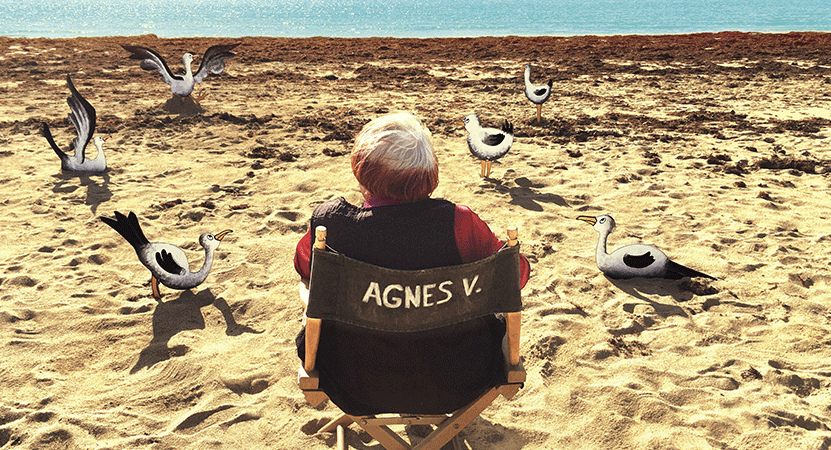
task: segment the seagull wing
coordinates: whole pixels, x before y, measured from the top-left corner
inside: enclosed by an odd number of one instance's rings
[[[43,121],[42,128],[42,134],[47,140],[52,148],[61,160],[63,163],[68,162],[69,156],[61,150],[54,140],[50,130],[47,124]]]
[[[208,75],[208,72],[219,74],[223,72],[225,67],[224,59],[234,57],[236,55],[230,51],[239,45],[239,43],[234,43],[236,44],[218,45],[210,47],[205,53],[198,69],[194,74],[194,81],[197,83],[201,83],[204,78]]]
[[[546,94],[548,90],[548,89],[547,85],[546,87],[538,88],[534,90],[534,95],[538,96],[542,96]]]
[[[89,102],[84,99],[76,89],[70,77],[66,75],[67,84],[71,92],[71,96],[66,99],[71,111],[68,117],[76,129],[77,136],[70,146],[75,150],[75,159],[82,163],[85,159],[85,149],[92,137],[96,126],[96,111]]]
[[[161,250],[155,253],[155,259],[158,265],[164,270],[169,273],[176,275],[184,275],[186,272],[186,270],[176,262],[172,254],[165,249],[161,249]]]
[[[716,280],[716,278],[698,271],[674,262],[668,259],[666,266],[667,269],[665,277],[671,279],[680,279],[686,277],[694,278],[695,277],[701,277]]]
[[[182,79],[182,77],[174,74],[170,69],[162,56],[153,50],[145,47],[125,45],[121,46],[126,50],[131,52],[130,59],[140,60],[140,67],[145,70],[157,70],[161,75],[163,79],[167,84],[171,84],[174,79]]]
[[[655,262],[655,259],[650,251],[645,253],[640,255],[636,255],[626,254],[623,257],[623,261],[626,266],[633,268],[640,269],[645,268],[649,266]]]
[[[135,213],[131,212],[126,216],[117,211],[114,211],[115,219],[103,215],[98,218],[111,227],[133,246],[138,254],[143,248],[149,245],[150,243],[144,234],[141,228]]]
[[[491,146],[497,146],[503,142],[507,134],[501,133],[492,133],[485,132],[482,138],[482,142],[486,145]]]

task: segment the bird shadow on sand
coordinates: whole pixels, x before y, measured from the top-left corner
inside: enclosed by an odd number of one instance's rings
[[[541,186],[535,186],[532,181],[524,177],[520,177],[512,181],[518,186],[506,186],[502,180],[487,178],[487,180],[493,183],[496,191],[503,194],[507,194],[511,196],[510,204],[516,205],[524,208],[528,210],[540,212],[544,210],[541,203],[552,203],[564,207],[572,207],[563,197],[556,194],[548,193],[539,193],[534,188]]]
[[[231,308],[224,299],[215,297],[209,288],[195,294],[189,290],[183,291],[175,300],[159,302],[154,311],[152,319],[153,336],[151,341],[140,354],[138,360],[129,373],[137,373],[140,369],[151,367],[174,356],[182,356],[189,350],[184,346],[168,347],[169,340],[178,333],[188,330],[199,330],[207,328],[201,309],[207,306],[213,305],[221,312],[226,322],[226,335],[237,336],[246,333],[263,333],[246,326],[238,324],[234,319]]]
[[[635,298],[649,305],[654,309],[656,314],[665,318],[671,316],[689,317],[689,315],[685,309],[677,305],[661,303],[646,296],[672,297],[675,302],[685,302],[691,300],[694,296],[692,292],[682,290],[679,286],[679,281],[659,278],[645,278],[615,279],[606,277],[610,282],[622,291]]]
[[[80,187],[85,186],[86,190],[85,205],[90,206],[92,213],[96,215],[99,205],[112,199],[112,193],[109,188],[110,180],[109,172],[106,171],[101,174],[91,175],[83,174],[63,173],[56,175],[59,181],[53,186],[52,191],[57,194],[65,194],[72,193]],[[81,183],[76,186],[70,180],[78,179]],[[96,181],[100,176],[101,182]]]
[[[177,114],[183,117],[191,117],[205,113],[205,109],[190,96],[183,98],[174,94],[171,98],[167,100],[161,108],[164,111],[168,113]]]

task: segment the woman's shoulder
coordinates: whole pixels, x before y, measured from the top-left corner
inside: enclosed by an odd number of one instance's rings
[[[331,212],[346,208],[349,209],[353,209],[357,208],[357,207],[349,203],[343,196],[339,196],[329,200],[319,205],[314,209],[313,216],[321,216]]]
[[[456,215],[458,217],[474,219],[479,219],[479,216],[474,212],[468,206],[464,205],[454,204]]]

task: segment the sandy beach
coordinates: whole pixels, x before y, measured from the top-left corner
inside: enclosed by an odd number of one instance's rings
[[[500,399],[461,433],[472,449],[520,450],[653,449],[831,449],[831,67],[831,33],[722,33],[674,36],[520,37],[460,39],[202,38],[162,39],[154,36],[60,39],[0,38],[0,308],[0,449],[22,449],[332,449],[333,435],[315,435],[320,421],[338,414],[333,404],[310,408],[295,384],[298,364],[294,346],[302,315],[292,257],[315,206],[340,194],[356,204],[361,197],[348,162],[353,136],[371,119],[398,109],[417,113],[433,133],[441,169],[436,196],[470,207],[501,236],[506,226],[516,225],[533,273],[524,293],[522,351],[529,382],[512,401]],[[152,299],[148,273],[129,244],[97,217],[135,211],[148,239],[181,245],[195,270],[203,263],[200,233],[233,230],[222,242],[208,280],[189,292],[162,288],[162,302]],[[577,216],[610,213],[618,223],[608,248],[635,242],[655,244],[677,262],[714,276],[718,280],[609,280],[598,271],[594,258],[597,233]],[[195,91],[205,95],[198,115],[165,111],[170,92],[157,73],[143,71],[119,44],[153,47],[178,71],[184,51],[200,55],[212,44],[240,42],[222,75],[210,75]],[[66,74],[98,112],[98,134],[113,136],[104,144],[109,168],[103,176],[61,174],[59,161],[39,131],[44,120],[63,149],[76,136],[68,117]],[[517,134],[512,148],[484,180],[467,148],[461,118],[475,111],[489,127],[509,119]],[[553,93],[537,123],[535,107],[523,95],[522,65],[532,63],[534,83],[553,79]],[[353,427],[346,436],[353,449],[379,449],[379,445]]]

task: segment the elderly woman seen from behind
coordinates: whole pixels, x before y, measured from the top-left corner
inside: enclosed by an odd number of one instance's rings
[[[392,269],[415,270],[461,264],[488,257],[504,245],[480,218],[468,208],[446,200],[429,198],[439,184],[439,169],[429,132],[413,114],[395,113],[377,118],[366,125],[356,138],[351,158],[352,169],[365,200],[361,206],[351,205],[342,196],[326,202],[313,211],[310,228],[297,245],[294,261],[295,268],[302,280],[308,281],[315,227],[322,224],[328,229],[327,246],[353,259]],[[439,388],[461,407],[469,401],[470,393],[482,392],[494,383],[493,376],[502,363],[500,346],[505,330],[504,323],[495,317],[489,316],[426,332],[412,333],[385,333],[325,320],[320,342],[333,343],[319,349],[316,366],[320,373],[322,387],[332,401],[348,414],[359,415],[388,412],[441,413],[443,408],[420,395],[426,389]],[[453,376],[440,378],[433,373],[414,373],[404,368],[434,365],[437,360],[447,360],[445,371]],[[374,367],[387,366],[382,379],[372,380],[373,375],[348,369],[361,366]],[[531,268],[527,260],[521,256],[521,282],[524,287]],[[304,334],[302,330],[297,340],[299,356],[303,357]],[[380,393],[378,384],[387,384],[389,388]],[[390,378],[389,373],[398,373],[401,379]],[[461,363],[457,355],[466,355]]]

